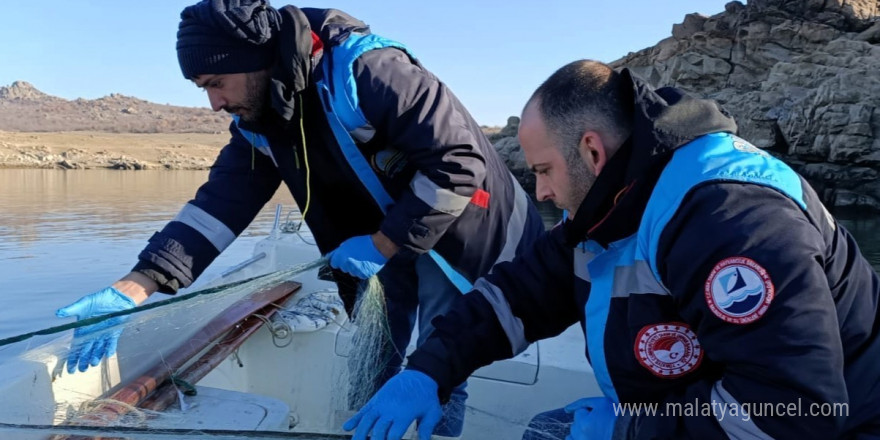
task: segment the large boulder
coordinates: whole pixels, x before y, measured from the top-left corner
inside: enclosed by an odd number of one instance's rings
[[[515,117],[508,118],[508,124],[500,131],[509,135],[499,137],[494,143],[494,147],[504,161],[511,172],[524,188],[528,194],[534,196],[535,190],[535,177],[529,168],[525,160],[523,152],[516,134],[516,130],[519,124],[519,118]]]
[[[695,94],[717,100],[736,117],[742,137],[784,159],[809,180],[829,206],[844,208],[861,208],[880,211],[880,184],[876,181],[880,166],[880,5],[878,0],[750,0],[747,5],[736,1],[727,4],[724,12],[708,17],[691,13],[672,28],[672,36],[654,46],[626,56],[610,64],[617,68],[627,67],[656,86],[675,86]],[[515,138],[502,137],[494,142],[517,176],[528,186],[530,177]]]
[[[629,55],[611,64],[617,68],[627,67],[657,86],[675,86],[718,101],[737,118],[740,129],[739,135],[783,158],[797,169],[819,190],[825,202],[832,206],[880,209],[880,195],[873,184],[880,166],[880,63],[880,4],[875,0],[751,0],[746,4],[730,2],[723,12],[710,17],[687,15],[682,23],[673,26],[673,36],[652,47]]]

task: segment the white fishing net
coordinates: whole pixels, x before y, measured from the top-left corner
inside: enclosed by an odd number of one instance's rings
[[[0,394],[11,399],[0,406],[0,438],[45,438],[52,433],[54,439],[102,436],[106,438],[178,438],[185,431],[214,438],[241,438],[246,430],[248,438],[277,438],[289,428],[288,413],[284,413],[275,426],[268,426],[266,419],[240,417],[241,430],[229,426],[199,427],[200,420],[211,408],[186,408],[186,395],[195,393],[195,384],[219,364],[235,356],[240,345],[260,328],[275,336],[284,320],[270,319],[294,293],[299,284],[288,281],[325,263],[321,258],[311,262],[257,277],[145,304],[132,310],[74,322],[4,339],[0,343]],[[95,336],[121,330],[118,354],[83,372],[68,373],[65,365],[75,329],[121,317],[126,317],[123,323],[90,335]],[[280,427],[283,431],[254,437],[253,430]],[[264,412],[272,402],[251,402],[251,409]],[[297,433],[294,438],[324,438]],[[220,401],[233,399],[229,396],[219,396]],[[230,405],[230,414],[238,410]]]
[[[348,370],[349,378],[349,407],[355,409],[361,408],[373,395],[391,355],[392,343],[391,334],[386,315],[386,306],[384,292],[378,277],[374,276],[367,281],[367,285],[355,304],[354,315],[356,319],[356,329],[353,334],[349,356]]]

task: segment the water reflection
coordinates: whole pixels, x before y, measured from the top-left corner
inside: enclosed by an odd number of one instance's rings
[[[1,170],[0,175],[0,202],[4,208],[0,212],[0,222],[3,226],[1,246],[8,246],[13,243],[62,238],[75,233],[79,239],[116,239],[141,230],[154,222],[165,220],[193,195],[194,190],[208,175],[203,171],[182,171],[176,172],[148,171],[133,173],[105,170],[70,171],[42,170]]]
[[[862,253],[879,273],[880,271],[880,233],[880,215],[872,214],[865,216],[858,216],[854,214],[837,215],[838,220],[853,236],[856,240]]]
[[[106,170],[0,170],[0,336],[29,331],[61,323],[53,314],[55,309],[87,293],[102,288],[126,273],[136,262],[136,257],[151,235],[171,219],[207,178],[207,171],[141,171],[133,172]],[[294,204],[286,188],[282,187],[249,228],[209,268],[203,279],[249,257],[255,243],[269,232],[274,216],[274,205],[279,202],[292,209]],[[876,268],[880,267],[880,216],[841,216],[841,222],[855,235],[863,253]],[[549,228],[559,220],[561,212],[551,204],[543,203],[538,206],[545,223]]]
[[[108,170],[0,170],[0,335],[18,333],[61,323],[53,314],[55,309],[85,294],[103,287],[129,271],[150,236],[172,218],[207,178],[207,171],[145,171],[131,172]],[[295,205],[285,188],[267,205],[254,222],[213,264],[205,276],[250,257],[254,243],[270,231],[276,202],[291,208]]]

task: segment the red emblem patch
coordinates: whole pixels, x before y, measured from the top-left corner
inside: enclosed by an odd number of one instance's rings
[[[635,354],[641,365],[658,377],[669,378],[679,377],[697,368],[703,358],[703,351],[695,333],[691,330],[687,324],[674,322],[644,326],[638,334],[634,348]]]
[[[727,322],[737,324],[747,324],[755,321],[765,314],[775,294],[775,289],[768,273],[765,269],[753,260],[745,257],[732,257],[723,260],[714,266],[708,277],[704,288],[706,301],[709,308],[717,317]]]

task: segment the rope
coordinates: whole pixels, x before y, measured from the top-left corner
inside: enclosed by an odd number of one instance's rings
[[[302,142],[306,175],[306,201],[305,206],[302,212],[302,217],[304,221],[309,210],[311,198],[310,193],[310,168],[308,158],[306,143],[306,138],[304,130],[304,115],[303,117],[304,108],[302,104],[302,93],[297,95],[299,101],[300,111],[299,126],[300,124],[300,131],[302,138]]]

